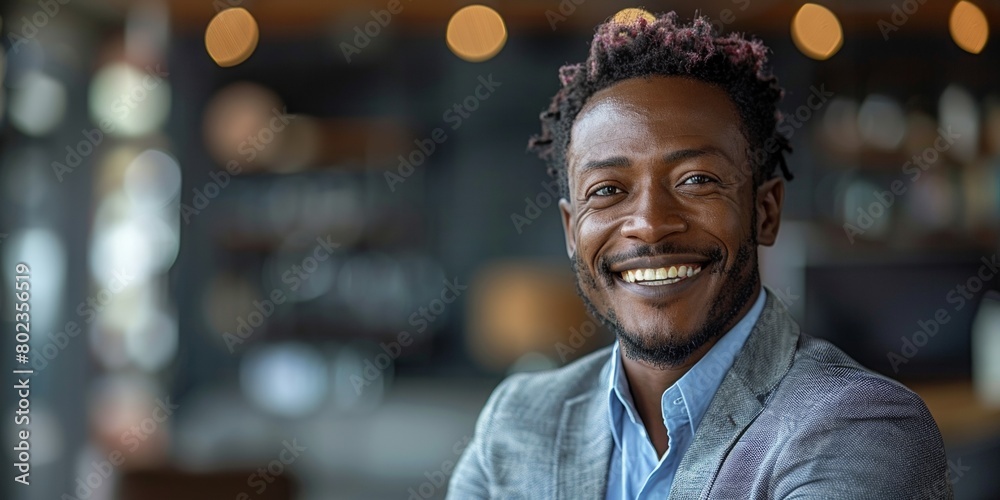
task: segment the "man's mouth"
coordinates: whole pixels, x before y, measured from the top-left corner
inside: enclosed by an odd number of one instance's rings
[[[623,280],[629,283],[634,283],[647,286],[660,286],[674,284],[689,278],[699,273],[702,269],[701,264],[688,264],[665,267],[653,268],[643,268],[631,269],[620,272],[619,274]]]

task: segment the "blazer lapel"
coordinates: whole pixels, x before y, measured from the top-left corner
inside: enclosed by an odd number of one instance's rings
[[[606,387],[610,361],[604,367],[594,386],[579,396],[566,400],[561,413],[555,444],[553,461],[555,465],[555,489],[558,499],[575,500],[587,498],[602,499],[606,496],[607,476],[613,444],[613,440],[608,419],[608,393]]]
[[[705,497],[726,455],[746,428],[763,409],[763,403],[771,391],[790,368],[799,335],[798,325],[792,320],[785,307],[773,292],[768,289],[764,309],[745,345],[735,359],[732,367],[725,376],[696,431],[694,439],[681,461],[670,492],[670,498],[684,499]]]

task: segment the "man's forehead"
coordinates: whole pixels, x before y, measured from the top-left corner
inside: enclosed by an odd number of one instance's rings
[[[624,112],[631,111],[640,113],[646,110],[682,106],[693,109],[704,108],[711,106],[719,107],[721,111],[736,114],[736,108],[728,94],[719,86],[687,76],[648,75],[619,81],[597,91],[585,102],[577,116],[575,122],[598,110],[612,108]],[[690,97],[698,97],[693,102]]]
[[[573,124],[567,158],[570,165],[614,149],[686,148],[713,147],[729,151],[735,157],[745,145],[745,140],[740,130],[738,113],[729,96],[716,86],[685,77],[651,77],[626,80],[596,92],[583,107]]]

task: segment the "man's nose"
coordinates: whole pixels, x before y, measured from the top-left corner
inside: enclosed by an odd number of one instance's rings
[[[631,194],[635,197],[631,212],[621,227],[622,236],[639,239],[648,244],[656,244],[671,234],[686,231],[688,226],[683,216],[679,200],[665,186],[652,186]]]

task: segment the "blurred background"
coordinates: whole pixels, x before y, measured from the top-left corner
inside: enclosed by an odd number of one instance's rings
[[[30,363],[16,362],[12,333],[0,365],[6,372],[31,366],[30,426],[11,418],[23,400],[13,389],[4,393],[3,442],[15,463],[20,430],[30,430],[30,487],[4,480],[0,497],[22,499],[440,499],[484,401],[506,373],[558,367],[612,341],[587,315],[576,297],[551,183],[540,161],[524,152],[557,85],[558,66],[584,60],[595,25],[613,15],[624,21],[668,10],[709,16],[721,32],[752,32],[771,46],[774,71],[786,89],[780,130],[794,145],[780,241],[761,255],[764,280],[810,334],[831,339],[860,362],[910,386],[924,398],[944,433],[957,499],[1000,499],[1000,295],[996,265],[1000,242],[1000,44],[991,37],[1000,18],[996,0],[828,0],[819,5],[775,0],[652,1],[633,6],[604,0],[496,1],[477,6],[458,1],[42,0],[9,2],[0,9],[0,190],[0,246],[6,331],[14,331],[16,263],[30,267]]]

